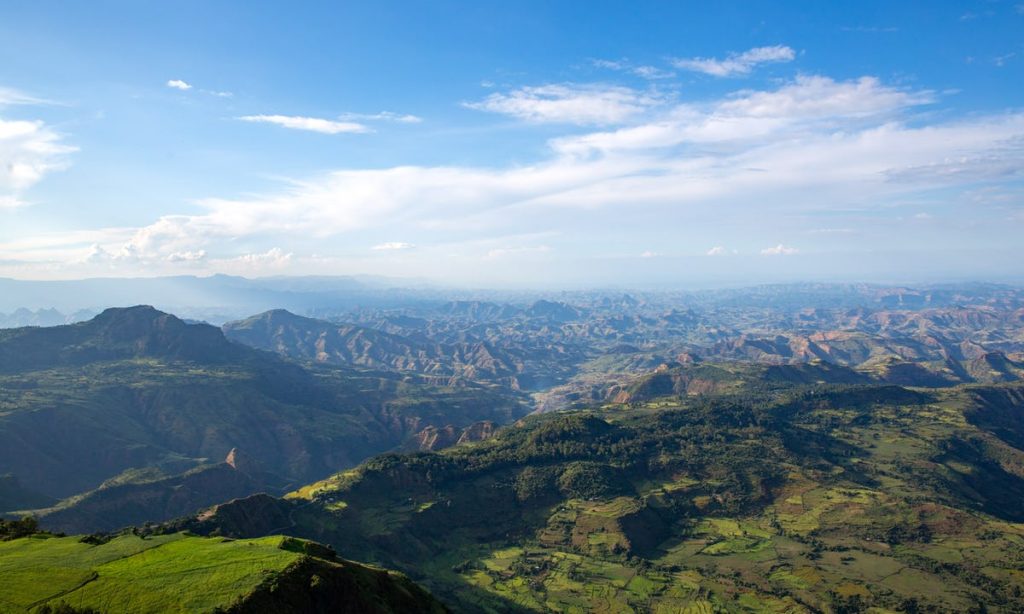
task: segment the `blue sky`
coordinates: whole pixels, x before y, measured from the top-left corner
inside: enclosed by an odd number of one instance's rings
[[[245,275],[380,274],[480,286],[686,285],[812,279],[899,281],[1024,278],[1024,5],[1020,2],[697,3],[521,2],[172,3],[11,1],[0,5],[0,276],[35,278],[231,273]]]

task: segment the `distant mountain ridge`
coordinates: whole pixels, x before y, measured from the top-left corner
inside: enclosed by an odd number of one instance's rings
[[[475,339],[435,341],[427,334],[399,334],[363,325],[329,322],[295,315],[285,310],[273,310],[238,322],[229,322],[222,327],[228,338],[250,346],[280,354],[296,360],[412,372],[431,377],[437,382],[452,385],[467,381],[490,382],[502,384],[514,389],[531,386],[535,377],[530,366],[530,350],[513,351],[486,340]],[[538,361],[543,363],[550,356],[539,351]],[[480,311],[472,310],[475,318]],[[550,313],[565,314],[557,310]],[[546,310],[544,317],[551,315]]]
[[[526,413],[519,400],[500,391],[473,388],[449,389],[395,374],[334,368],[315,372],[271,354],[228,340],[218,328],[204,324],[191,324],[147,306],[106,310],[91,321],[49,328],[25,328],[0,331],[0,474],[10,474],[52,500],[74,497],[47,511],[54,525],[73,531],[108,529],[146,520],[159,520],[233,496],[278,489],[347,467],[373,454],[401,447],[428,426],[464,428],[483,420],[506,423]],[[234,448],[272,472],[247,473],[220,461]],[[112,484],[106,482],[123,474],[126,478]]]
[[[199,361],[210,364],[222,364],[235,360],[251,359],[254,355],[250,350],[227,341],[217,328],[203,324],[188,324],[171,315],[160,312],[149,305],[127,308],[110,308],[87,322],[52,327],[11,329],[0,331],[0,372],[13,373],[56,367],[78,366],[92,362],[147,358]]]

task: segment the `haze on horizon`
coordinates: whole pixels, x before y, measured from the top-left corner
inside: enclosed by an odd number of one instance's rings
[[[173,275],[381,275],[476,287],[675,286],[809,280],[862,281],[1022,281],[1024,202],[1024,4],[1016,1],[814,3],[707,3],[383,2],[283,4],[184,2],[163,6],[122,1],[76,3],[6,2],[0,16],[0,278],[47,279]]]

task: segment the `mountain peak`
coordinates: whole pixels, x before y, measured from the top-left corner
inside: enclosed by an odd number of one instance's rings
[[[0,342],[0,371],[19,371],[143,357],[185,360],[207,363],[219,363],[238,357],[245,349],[229,342],[218,328],[204,324],[188,324],[175,316],[145,305],[107,309],[91,320],[76,324],[51,327],[19,329]]]

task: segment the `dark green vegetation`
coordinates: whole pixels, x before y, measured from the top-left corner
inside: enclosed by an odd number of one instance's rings
[[[0,481],[0,501],[7,512],[61,503],[41,513],[43,526],[68,532],[88,532],[168,519],[229,498],[266,490],[281,492],[285,487],[322,477],[374,454],[403,446],[427,426],[464,428],[482,420],[506,422],[522,414],[522,406],[513,396],[478,387],[444,388],[401,375],[345,369],[311,370],[225,339],[216,327],[189,324],[150,308],[110,309],[88,322],[51,328],[25,328],[0,331],[0,474],[11,474]],[[233,448],[246,462],[222,462]]]
[[[0,510],[29,509],[47,507],[57,502],[53,499],[24,486],[14,475],[0,475]]]
[[[370,613],[445,612],[445,607],[402,575],[338,559],[332,550],[316,543],[285,537],[270,537],[252,540],[233,540],[172,534],[143,538],[130,534],[109,538],[58,537],[40,534],[0,542],[0,613],[28,612],[53,614],[134,612],[139,613],[171,613],[220,612],[230,614],[333,612]]]
[[[1024,451],[1017,446],[1024,433],[1024,387],[1015,385],[928,390],[885,385],[793,385],[757,394],[708,398],[668,396],[591,411],[533,417],[487,441],[431,453],[384,456],[295,492],[278,503],[241,501],[170,528],[244,536],[261,532],[250,520],[269,508],[291,519],[289,531],[410,574],[455,608],[467,611],[833,611],[1021,611],[1024,595]]]

